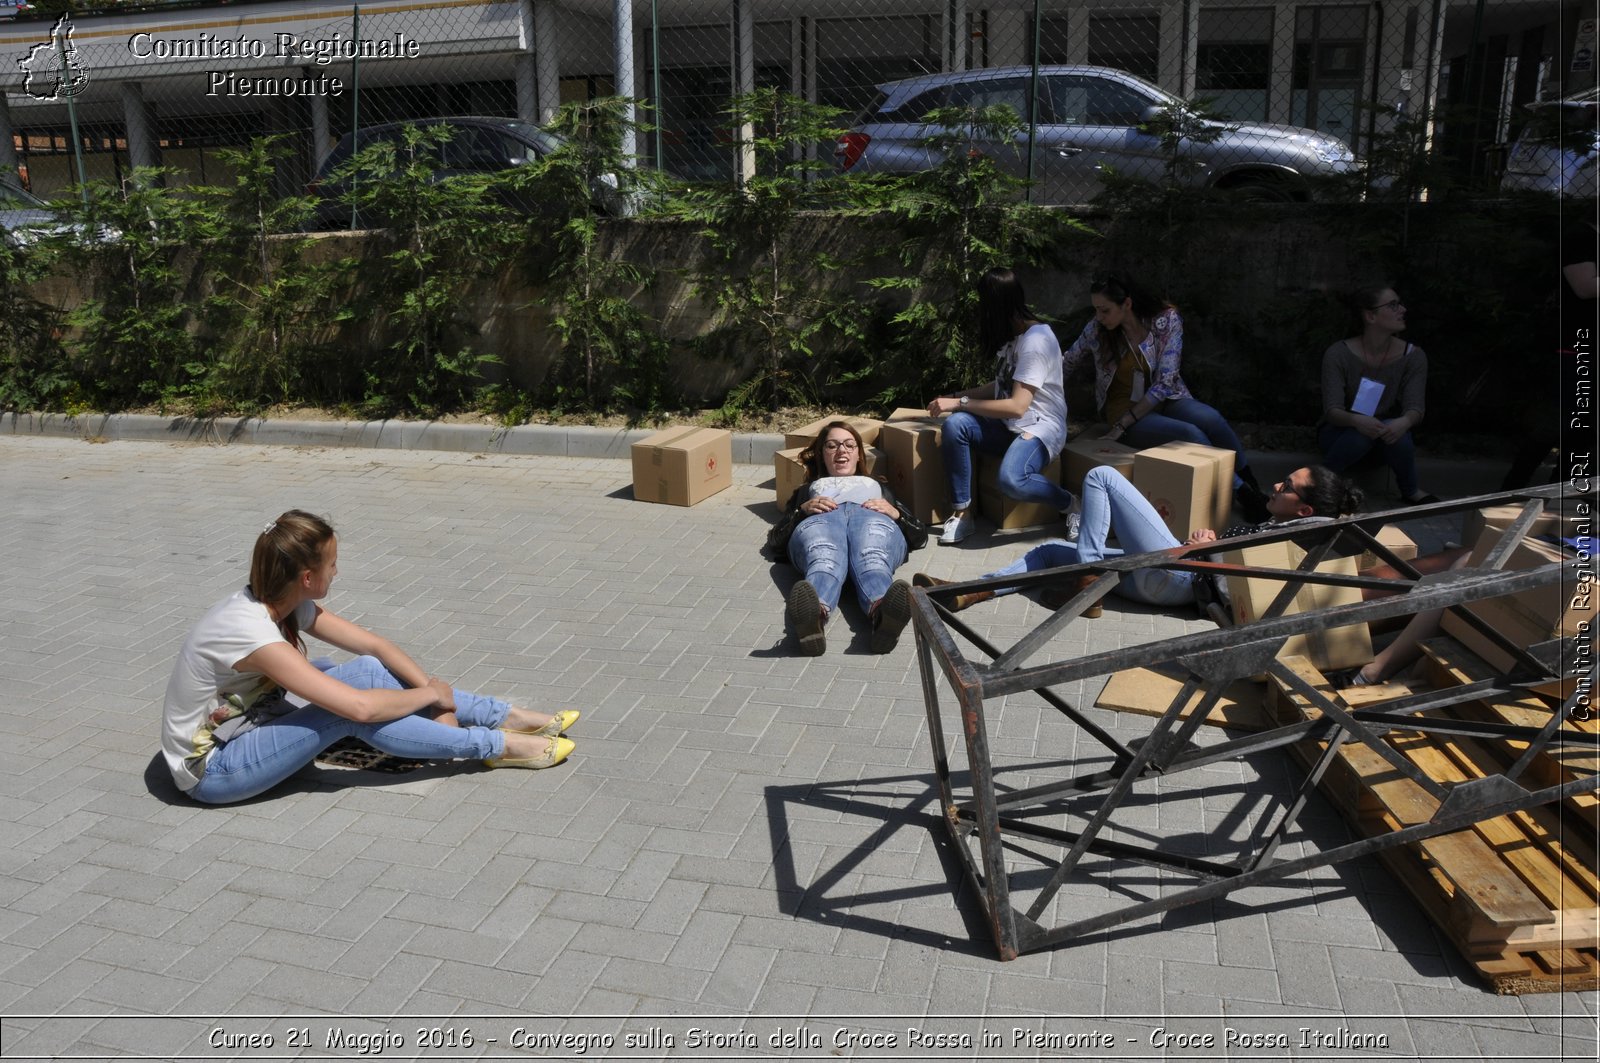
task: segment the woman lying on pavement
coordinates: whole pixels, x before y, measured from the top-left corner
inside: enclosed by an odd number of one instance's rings
[[[248,584],[215,605],[193,628],[178,655],[164,698],[162,751],[176,786],[194,800],[211,805],[247,800],[288,778],[340,738],[353,736],[387,754],[417,759],[481,759],[490,767],[545,768],[565,760],[574,745],[560,734],[579,717],[574,709],[548,715],[461,690],[427,673],[394,643],[320,607],[337,573],[338,541],[325,519],[293,509],[267,525],[255,542]],[[342,664],[323,666],[306,660],[302,633],[359,656]]]
[[[871,652],[886,653],[893,649],[910,616],[909,585],[892,577],[910,552],[927,544],[927,527],[899,503],[883,482],[860,472],[864,448],[856,428],[841,420],[828,424],[800,458],[807,468],[807,480],[791,497],[784,518],[769,532],[765,552],[774,559],[787,558],[803,577],[789,591],[786,613],[804,655],[819,656],[825,651],[824,625],[838,604],[846,578],[853,581],[861,608],[871,621]]]
[[[1183,544],[1171,534],[1152,504],[1120,473],[1110,466],[1096,466],[1085,477],[1082,495],[1082,519],[1077,543],[1054,539],[1036,546],[1016,562],[983,578],[1000,577],[1189,545],[1331,519],[1357,510],[1363,493],[1350,482],[1320,466],[1299,468],[1275,486],[1265,502],[1270,519],[1262,523],[1232,527],[1220,533],[1210,529],[1196,529]],[[1146,568],[1125,573],[1116,589],[1123,597],[1159,607],[1195,602],[1196,572]],[[1048,590],[1041,599],[1048,608],[1057,608],[1099,577],[1087,573],[1073,587]],[[1017,588],[995,591],[979,591],[958,595],[947,607],[956,611]],[[948,582],[919,573],[913,578],[917,586],[934,586]],[[1083,613],[1087,617],[1099,616],[1102,610],[1098,602]],[[1121,549],[1106,546],[1114,527]]]

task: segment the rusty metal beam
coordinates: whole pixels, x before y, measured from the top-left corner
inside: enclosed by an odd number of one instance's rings
[[[1226,549],[1292,539],[1307,550],[1299,569],[1278,569],[1214,562],[1215,543],[913,591],[913,616],[935,774],[944,818],[1003,959],[1130,921],[1471,826],[1476,822],[1600,789],[1600,773],[1529,791],[1518,781],[1538,754],[1563,747],[1600,748],[1598,736],[1559,726],[1584,690],[1579,689],[1538,728],[1440,716],[1452,705],[1493,696],[1523,694],[1528,685],[1578,675],[1577,662],[1561,661],[1560,646],[1517,647],[1460,607],[1556,584],[1571,577],[1566,564],[1504,572],[1514,542],[1561,493],[1556,486],[1482,496],[1227,540]],[[1311,686],[1274,658],[1293,635],[1436,609],[1454,610],[1512,654],[1509,668],[1461,688],[1400,696],[1353,709]],[[1125,573],[1152,567],[1279,580],[1285,584],[1262,620],[1038,665],[1029,663]],[[1218,837],[1218,847],[1241,850],[1226,860],[1179,850],[1168,837],[1135,838],[1117,823],[1141,783],[1160,780],[1159,801],[1180,800],[1185,773],[1222,762],[1266,755],[1307,740],[1328,744],[1309,769],[1258,819],[1262,828],[1243,841]],[[1288,860],[1277,859],[1321,777],[1345,745],[1362,744],[1439,801],[1429,822]],[[1479,568],[1425,577],[1375,538],[1385,524],[1506,503],[1524,507],[1503,545]],[[1060,712],[1058,723],[1099,744],[1102,756],[1085,755],[1054,781],[1035,781],[1060,765],[997,766],[987,738],[986,705],[994,699],[1032,691]],[[1134,667],[1151,667],[1180,681],[1180,689],[1140,742],[1121,740],[1051,689]],[[1264,672],[1273,673],[1321,711],[1321,716],[1199,748],[1191,741],[1209,709],[1232,681]],[[1090,573],[1101,577],[1008,648],[992,646],[946,608],[956,595],[972,591],[1074,586]],[[1385,740],[1398,733],[1465,736],[1505,749],[1506,772],[1464,785],[1431,780]],[[1310,613],[1281,615],[1299,588],[1307,583],[1392,590],[1388,596]],[[1040,923],[1065,885],[1100,884],[1104,910],[1053,928]],[[1331,552],[1351,548],[1370,549],[1400,574],[1396,580],[1312,572]],[[1099,866],[1085,869],[1089,856],[1156,869],[1157,874],[1194,880],[1187,888],[1163,876],[1154,897],[1138,899],[1141,883],[1106,882]],[[964,740],[968,782],[957,794],[943,694],[949,694]],[[1036,862],[1022,879],[1010,864],[1023,853]],[[1013,907],[1012,893],[1038,890],[1025,911]],[[1029,784],[1012,788],[1004,779],[1013,770],[1029,772]],[[966,657],[958,637],[987,659]],[[1240,788],[1240,804],[1264,795]],[[1214,802],[1215,774],[1205,779]]]

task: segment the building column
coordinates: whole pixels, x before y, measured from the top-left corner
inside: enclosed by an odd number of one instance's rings
[[[632,101],[635,97],[634,75],[635,53],[635,39],[633,25],[632,0],[613,0],[614,62],[614,93],[630,101],[625,108],[621,150],[625,165],[631,167],[637,164],[637,149],[634,125],[637,119],[637,109]]]
[[[1281,2],[1274,7],[1271,53],[1271,66],[1268,90],[1268,120],[1274,123],[1291,124],[1294,50],[1297,27],[1297,3]]]
[[[553,118],[561,102],[560,87],[561,65],[557,47],[558,35],[553,4],[545,0],[538,2],[529,1],[532,7],[532,23],[533,35],[532,46],[534,70],[536,81],[536,121],[542,124]]]
[[[130,167],[135,169],[160,166],[159,152],[152,129],[149,106],[142,93],[142,85],[135,80],[121,83],[121,89]]]
[[[944,46],[941,50],[944,70],[951,72],[965,71],[969,37],[967,0],[948,0],[943,17]]]
[[[1193,74],[1186,75],[1186,68],[1192,68],[1192,62],[1187,62],[1189,50],[1192,46],[1188,23],[1190,5],[1182,2],[1167,2],[1158,7],[1159,31],[1157,82],[1162,88],[1186,98],[1192,94]],[[1186,79],[1190,87],[1185,88]]]
[[[312,131],[311,171],[315,174],[330,153],[334,145],[331,135],[331,125],[327,97],[320,95],[311,95],[309,99],[309,103]],[[305,77],[310,78],[315,76],[309,68],[303,68]]]
[[[8,105],[4,99],[4,95],[0,93],[0,169],[9,174],[15,174],[19,165],[19,157],[15,148],[15,130]]]
[[[730,0],[730,75],[734,95],[745,95],[755,90],[755,70],[753,16],[754,0]],[[744,123],[737,130],[737,142],[734,169],[736,178],[742,183],[754,177],[756,168],[756,160],[753,142],[754,130],[752,124]]]
[[[1088,64],[1089,17],[1089,10],[1081,5],[1057,10],[1056,18],[1066,21],[1067,35],[1065,50],[1062,61],[1069,64]]]
[[[987,10],[986,38],[988,66],[1028,65],[1033,60],[1029,46],[1031,37],[1032,21],[1031,5],[1025,9],[1018,7],[992,7]]]

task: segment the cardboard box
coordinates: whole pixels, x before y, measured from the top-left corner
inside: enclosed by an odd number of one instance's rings
[[[878,435],[878,445],[883,454],[889,486],[898,499],[925,523],[940,523],[948,517],[952,507],[941,451],[942,419],[928,417],[925,411],[908,408],[894,411]]]
[[[1403,560],[1410,561],[1415,560],[1418,555],[1417,545],[1399,526],[1391,524],[1380,529],[1376,534],[1378,541]],[[1358,561],[1358,569],[1364,571],[1387,562],[1370,550],[1363,552]]]
[[[1198,526],[1220,531],[1232,525],[1233,485],[1236,455],[1232,450],[1183,441],[1176,441],[1164,445],[1169,448],[1200,457],[1212,463],[1212,495],[1209,522]]]
[[[775,452],[774,460],[775,484],[775,501],[780,512],[787,508],[790,497],[806,481],[806,470],[799,457],[806,447],[795,447]],[[880,466],[884,465],[882,452],[879,448],[870,447],[863,453],[860,468],[862,473],[869,476],[880,475]]]
[[[1215,492],[1213,483],[1215,466],[1213,460],[1167,444],[1137,452],[1134,459],[1132,481],[1161,517],[1174,537],[1181,543],[1196,529],[1212,527],[1212,509]]]
[[[835,421],[845,421],[855,428],[865,446],[870,447],[874,445],[884,422],[871,418],[835,414],[830,415],[785,433],[785,448],[803,448],[810,445],[827,425]]]
[[[1005,496],[1000,489],[999,474],[1002,461],[1001,456],[979,453],[977,457],[977,500],[979,511],[1001,529],[1009,530],[1059,524],[1061,520],[1060,512],[1048,504],[1017,500]],[[1041,470],[1041,475],[1054,482],[1059,482],[1060,462],[1059,457]]]
[[[1063,473],[1062,484],[1075,494],[1081,494],[1084,477],[1091,468],[1101,465],[1111,465],[1131,481],[1136,448],[1100,437],[1100,430],[1089,429],[1067,444],[1063,452]]]
[[[1276,656],[1300,655],[1308,658],[1321,670],[1357,667],[1372,661],[1373,651],[1367,624],[1362,623],[1290,637]],[[1259,618],[1286,585],[1281,580],[1229,577],[1227,583],[1235,623],[1245,625]],[[1223,552],[1221,559],[1228,563],[1283,569],[1296,569],[1307,553],[1292,542],[1285,541]],[[1361,601],[1360,588],[1304,584],[1281,615],[1288,615]],[[1356,558],[1348,556],[1326,561],[1317,567],[1318,572],[1356,575]]]
[[[1585,592],[1576,581],[1579,569],[1573,558],[1544,543],[1524,538],[1512,553],[1503,570],[1526,570],[1556,563],[1569,565],[1572,579],[1502,597],[1472,603],[1464,607],[1522,648],[1556,638],[1572,639],[1583,634],[1595,635],[1597,602],[1592,583]],[[1492,667],[1506,671],[1514,659],[1453,613],[1445,612],[1440,629],[1463,644]],[[1468,566],[1480,568],[1490,549],[1500,541],[1504,530],[1485,526],[1475,542]],[[1560,696],[1571,684],[1548,684],[1538,690]]]
[[[732,436],[728,430],[691,427],[666,429],[633,444],[631,449],[635,500],[682,506],[692,506],[732,485]]]
[[[1464,518],[1463,543],[1476,544],[1487,528],[1502,532],[1519,516],[1523,507],[1518,503],[1484,508],[1468,512]],[[1554,509],[1548,509],[1536,517],[1527,532],[1527,536],[1559,535],[1569,537],[1585,534],[1594,534],[1594,521],[1592,516],[1579,517],[1575,512],[1564,513]]]

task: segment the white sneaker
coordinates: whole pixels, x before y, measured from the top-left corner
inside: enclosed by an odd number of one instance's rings
[[[1066,526],[1066,539],[1073,542],[1078,541],[1081,524],[1081,506],[1079,501],[1075,499],[1071,507],[1061,513]]]
[[[967,512],[950,518],[945,521],[939,541],[940,545],[952,545],[960,542],[971,534],[975,526],[975,519]]]

